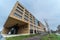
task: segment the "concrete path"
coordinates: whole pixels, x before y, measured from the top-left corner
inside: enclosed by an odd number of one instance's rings
[[[23,40],[40,40],[40,36],[36,36],[29,38]]]
[[[28,34],[18,34],[12,35],[0,34],[4,37],[12,37],[19,36],[26,35],[30,35]]]
[[[36,36],[24,39],[25,40],[40,40],[42,36],[46,36],[47,34],[48,33],[44,33],[40,34]]]
[[[59,33],[56,33],[56,35],[60,35]]]

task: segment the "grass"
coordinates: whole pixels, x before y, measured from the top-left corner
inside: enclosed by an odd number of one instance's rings
[[[58,37],[58,40],[60,40],[60,36],[56,36]]]
[[[37,34],[32,34],[34,35],[30,35],[18,36],[6,38],[6,40],[23,40],[23,39],[35,36],[39,35]],[[40,39],[43,40],[60,40],[60,36],[58,36],[54,34],[51,34],[49,35],[44,36]]]
[[[22,40],[26,38],[32,37],[38,35],[36,34],[32,34],[34,35],[30,35],[18,36],[6,38],[6,40]]]
[[[49,34],[51,35],[44,36],[40,39],[42,40],[60,40],[60,36],[58,36],[54,34]]]

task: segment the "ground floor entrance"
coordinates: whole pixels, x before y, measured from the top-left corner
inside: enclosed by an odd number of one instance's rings
[[[25,34],[29,33],[29,28],[28,23],[22,22],[24,21],[17,20],[13,18],[9,17],[6,22],[3,29],[2,33],[5,34]]]
[[[9,32],[6,34],[17,34],[19,29],[18,24],[15,25],[11,27],[10,28]]]

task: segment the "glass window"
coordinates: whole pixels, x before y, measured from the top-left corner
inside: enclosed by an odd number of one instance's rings
[[[30,29],[33,29],[33,25],[30,24]]]
[[[25,8],[23,7],[19,4],[18,4],[23,10]]]
[[[30,14],[30,18],[32,18],[32,14]]]
[[[31,23],[30,26],[33,26]]]
[[[26,9],[25,12],[29,13]]]
[[[38,21],[39,20],[35,19],[35,24],[38,25]]]
[[[25,18],[29,18],[27,17],[29,16],[25,15],[24,14]]]
[[[32,18],[32,16],[29,17]]]
[[[26,15],[24,15],[24,18],[27,22],[28,20],[28,16]]]
[[[36,33],[36,30],[33,31]]]
[[[25,12],[26,15],[29,15],[27,14],[29,13]]]
[[[24,20],[28,21],[27,17],[26,19],[25,17]]]
[[[18,9],[22,11],[24,10],[22,9],[21,8],[17,6]]]
[[[31,15],[30,18],[31,22],[33,18],[32,17]]]
[[[19,18],[22,18],[22,16],[16,13],[14,13],[14,17],[15,16]]]
[[[33,34],[33,29],[30,29],[30,33]]]
[[[34,23],[35,25],[35,22]]]
[[[29,19],[32,20],[32,18]]]
[[[15,10],[21,14],[24,14],[22,12],[17,9]]]
[[[32,21],[29,22],[34,23]]]
[[[40,26],[40,21],[38,21],[38,26]]]
[[[25,14],[28,15],[29,15],[29,13],[26,9],[25,11]]]

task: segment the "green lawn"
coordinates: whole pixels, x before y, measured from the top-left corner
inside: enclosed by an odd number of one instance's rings
[[[42,40],[60,40],[60,36],[58,36],[54,34],[49,34],[51,35],[44,36],[40,39]]]
[[[36,36],[38,34],[32,34],[34,35],[30,35],[18,36],[6,38],[6,40],[22,40],[26,38]]]
[[[60,40],[60,36],[58,36],[58,40]]]
[[[35,35],[30,35],[18,36],[6,38],[6,40],[23,40],[23,39],[35,36],[39,35],[37,34],[33,34]],[[40,39],[42,40],[60,40],[60,36],[58,36],[54,34],[49,34],[51,35],[44,36]]]

